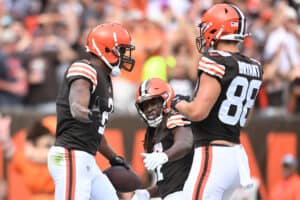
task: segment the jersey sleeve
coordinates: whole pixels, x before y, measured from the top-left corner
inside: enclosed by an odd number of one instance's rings
[[[68,68],[66,76],[68,82],[70,83],[75,80],[78,79],[82,78],[86,79],[91,82],[91,89],[92,93],[94,92],[97,85],[97,71],[91,66],[90,65],[83,62],[75,62]]]
[[[204,72],[211,76],[215,77],[220,80],[222,79],[225,73],[225,66],[216,61],[214,58],[206,55],[205,55],[200,59],[198,67],[198,72]]]
[[[177,127],[181,127],[188,126],[191,124],[191,120],[190,122],[185,116],[178,113],[179,114],[174,114],[168,117],[167,121],[167,125],[166,123],[168,129],[172,129]]]

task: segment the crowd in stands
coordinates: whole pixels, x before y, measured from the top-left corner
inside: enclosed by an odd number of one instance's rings
[[[50,115],[37,119],[29,126],[20,130],[12,137],[11,128],[11,124],[12,118],[9,116],[4,116],[0,115],[0,143],[3,154],[1,157],[2,162],[5,161],[5,165],[1,166],[2,173],[6,173],[0,177],[0,200],[12,199],[43,200],[50,200],[54,198],[54,184],[47,167],[47,159],[49,148],[53,145],[55,136],[56,120],[55,115]]]
[[[200,56],[195,45],[195,39],[199,32],[197,25],[201,19],[201,14],[210,6],[215,3],[224,2],[220,0],[126,0],[119,1],[107,0],[30,0],[0,0],[0,107],[25,107],[35,109],[42,112],[55,112],[55,100],[58,88],[66,69],[74,60],[84,57],[86,36],[91,27],[104,22],[118,22],[124,25],[131,32],[136,48],[134,55],[136,65],[132,73],[123,72],[120,77],[114,78],[115,86],[115,111],[125,113],[134,113],[134,96],[138,83],[147,78],[157,76],[171,83],[177,93],[191,94],[194,87],[198,60]],[[299,42],[300,36],[299,22],[300,16],[300,0],[226,0],[235,4],[246,14],[249,36],[241,47],[244,53],[259,60],[264,65],[264,85],[257,102],[257,107],[268,115],[280,114],[289,112],[294,113],[300,112],[300,58]]]

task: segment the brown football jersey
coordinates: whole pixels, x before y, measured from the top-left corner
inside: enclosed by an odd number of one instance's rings
[[[108,118],[109,113],[113,112],[113,91],[111,79],[109,75],[105,74],[85,60],[79,60],[81,61],[74,62],[66,71],[57,99],[57,121],[56,140],[55,145],[71,149],[82,150],[95,155],[99,146]],[[101,103],[99,107],[101,115],[101,124],[98,128],[90,123],[83,123],[73,118],[71,114],[69,102],[69,96],[70,86],[75,79],[85,79],[91,82],[91,87],[90,89],[91,95],[89,106],[90,108],[97,97],[99,98]]]
[[[199,62],[198,69],[198,82],[195,93],[196,95],[198,88],[201,74],[205,73],[217,79],[221,87],[222,87],[221,92],[217,100],[207,118],[199,122],[192,122],[192,128],[196,147],[209,144],[210,141],[215,140],[227,140],[236,143],[240,143],[239,137],[241,128],[245,125],[250,109],[252,108],[261,85],[263,72],[262,68],[259,62],[255,60],[242,55],[238,53],[232,53],[221,51],[212,51],[203,55]]]
[[[185,181],[188,176],[193,159],[193,150],[192,150],[183,157],[179,159],[174,161],[170,161],[159,167],[155,169],[155,174],[156,174],[158,190],[160,197],[164,197],[171,193],[178,191],[182,191]],[[145,142],[144,147],[147,152],[162,152],[166,150],[172,146],[174,142],[174,133],[171,131],[177,127],[190,126],[190,121],[186,119],[183,115],[179,114],[170,114],[164,116],[162,121],[158,127],[154,128],[148,127],[146,133],[145,138]]]

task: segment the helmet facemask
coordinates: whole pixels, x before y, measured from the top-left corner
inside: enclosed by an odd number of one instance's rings
[[[199,25],[200,31],[200,36],[198,37],[196,37],[196,42],[197,48],[199,52],[200,53],[207,52],[208,50],[207,44],[206,44],[208,41],[207,42],[204,36],[204,34],[211,25],[211,24],[206,23],[202,23]]]
[[[129,45],[121,45],[121,44],[114,48],[113,47],[113,51],[119,58],[119,60],[118,64],[119,68],[123,68],[125,70],[131,72],[133,68],[135,63],[135,60],[131,58],[132,52],[134,49],[135,51],[135,46],[133,44]]]

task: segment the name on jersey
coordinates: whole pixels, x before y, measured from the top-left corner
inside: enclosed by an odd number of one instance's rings
[[[258,66],[254,64],[247,63],[239,61],[238,60],[239,73],[244,75],[260,78],[261,74],[260,76],[260,71]]]

